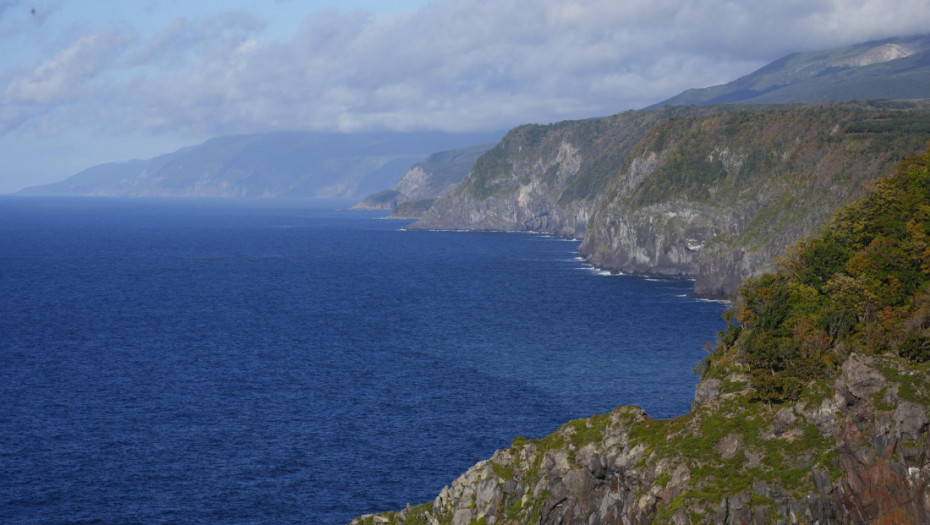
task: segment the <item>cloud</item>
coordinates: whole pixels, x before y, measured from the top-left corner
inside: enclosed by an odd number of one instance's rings
[[[78,96],[84,82],[106,69],[119,56],[119,50],[133,40],[132,36],[113,31],[84,36],[74,42],[38,67],[21,76],[9,84],[6,90],[6,102],[14,104],[20,103],[41,104],[57,103],[73,99]]]
[[[73,125],[92,126],[111,132],[143,128],[155,133],[181,133],[198,136],[279,129],[353,130],[376,129],[424,129],[467,130],[503,128],[526,122],[541,122],[604,115],[653,103],[686,89],[729,81],[786,54],[926,31],[930,17],[921,0],[785,0],[780,2],[696,0],[537,0],[444,0],[410,12],[374,15],[358,12],[321,11],[306,18],[294,37],[281,41],[261,40],[263,24],[255,14],[231,13],[202,18],[178,18],[146,41],[121,28],[83,35],[29,71],[0,73],[0,89],[6,106],[0,114],[0,132],[23,125],[49,130]],[[0,15],[12,8],[0,6]]]
[[[179,17],[172,21],[170,25],[155,35],[140,49],[130,54],[126,63],[133,66],[148,65],[175,66],[186,63],[191,56],[198,54],[209,55],[223,52],[265,27],[264,23],[256,17],[245,13],[222,13],[215,16],[192,20],[186,17]]]

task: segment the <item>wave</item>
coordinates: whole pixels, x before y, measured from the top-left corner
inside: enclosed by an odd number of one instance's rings
[[[717,299],[702,297],[693,296],[692,294],[676,294],[676,297],[689,298],[693,299],[698,302],[704,302],[722,304],[728,305],[732,305],[734,303],[732,301],[725,299]]]

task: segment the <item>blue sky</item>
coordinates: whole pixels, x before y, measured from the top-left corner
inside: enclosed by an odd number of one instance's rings
[[[234,0],[216,1],[0,0],[0,193],[59,180],[98,163],[150,157],[220,135],[278,130],[354,131],[375,130],[420,130],[471,131],[503,129],[521,124],[605,115],[646,106],[689,88],[720,84],[748,73],[785,54],[929,31],[930,13],[923,0],[623,0],[458,0],[362,1]]]

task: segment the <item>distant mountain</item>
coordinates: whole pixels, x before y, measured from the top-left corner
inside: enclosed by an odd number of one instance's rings
[[[412,216],[419,217],[432,203],[434,199],[454,189],[468,174],[478,157],[494,146],[493,142],[458,149],[436,153],[409,168],[401,179],[393,188],[370,195],[353,207],[357,209],[386,210],[396,211],[394,215],[407,217]]]
[[[434,152],[498,140],[503,133],[450,134],[437,132],[340,134],[334,133],[278,132],[274,133],[228,136],[211,139],[202,144],[150,159],[100,165],[88,169],[57,183],[24,189],[20,194],[37,195],[128,196],[151,197],[289,197],[358,199],[380,189],[393,186],[410,166]]]
[[[920,35],[875,41],[831,50],[795,53],[778,60],[748,75],[726,84],[700,89],[690,89],[651,108],[669,105],[700,105],[742,103],[763,104],[786,103],[812,103],[829,101],[883,99],[897,100],[930,98],[930,35]]]

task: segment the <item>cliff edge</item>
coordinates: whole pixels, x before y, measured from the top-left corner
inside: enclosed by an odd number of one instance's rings
[[[540,440],[515,439],[513,446],[474,466],[441,492],[435,501],[398,512],[360,517],[353,524],[402,523],[500,524],[623,523],[927,523],[930,518],[928,415],[930,376],[924,368],[917,374],[896,359],[851,355],[828,390],[812,390],[793,403],[773,407],[747,401],[748,376],[737,373],[703,382],[692,413],[672,420],[653,420],[637,407],[620,407],[608,414],[569,422],[555,433]]]

